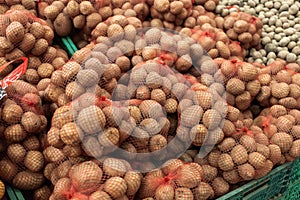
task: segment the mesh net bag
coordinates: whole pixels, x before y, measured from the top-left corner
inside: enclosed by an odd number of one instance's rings
[[[49,3],[46,1],[41,1],[38,3],[40,8],[40,16],[45,18],[53,26],[56,33],[60,36],[65,36],[70,35],[71,32],[80,30],[84,36],[81,40],[83,43],[85,35],[89,38],[92,30],[97,26],[97,24],[105,20],[113,15],[123,15],[127,17],[137,17],[142,20],[146,18],[149,12],[149,8],[147,4],[143,1],[138,0],[134,1],[112,1],[108,0],[100,1],[80,1],[70,0],[68,1],[56,1]]]
[[[193,1],[182,1],[178,0],[174,1],[165,0],[163,1],[159,1],[155,0],[151,6],[150,11],[151,17],[163,20],[167,22],[172,23],[178,26],[182,25],[185,19],[189,17],[192,13]]]
[[[44,96],[47,101],[53,103],[56,107],[60,107],[70,102],[74,99],[80,96],[85,93],[93,93],[99,97],[106,96],[104,97],[110,98],[109,88],[113,87],[113,82],[117,80],[115,79],[116,75],[112,74],[110,70],[114,69],[118,72],[118,67],[115,65],[107,66],[107,70],[105,66],[101,62],[94,58],[89,58],[94,45],[91,44],[76,52],[72,58],[67,62],[55,70],[52,74],[48,84],[44,90]],[[99,72],[106,71],[102,78],[103,79],[106,77],[105,81],[99,80],[98,74],[92,69],[94,68]],[[78,82],[77,80],[78,75]]]
[[[64,161],[63,148],[72,145],[81,150],[78,155],[90,156],[99,159],[106,155],[130,160],[134,169],[152,168],[156,165],[160,165],[171,158],[184,152],[193,142],[198,148],[203,145],[210,149],[214,144],[221,142],[224,136],[222,121],[227,111],[227,103],[223,100],[224,92],[223,80],[219,76],[220,71],[213,61],[205,53],[199,44],[194,43],[183,35],[176,35],[155,29],[141,30],[132,36],[130,31],[120,34],[107,35],[109,31],[100,38],[108,43],[100,43],[82,49],[80,53],[75,53],[72,59],[60,69],[54,72],[51,78],[52,83],[45,92],[48,97],[54,97],[53,102],[57,103],[58,107],[52,119],[52,127],[48,134],[53,136],[53,138],[48,137],[49,148],[62,154],[60,161]],[[187,49],[183,49],[179,46],[174,46],[173,42],[175,39],[180,40],[185,44]],[[118,22],[110,25],[119,25],[129,18],[116,18],[109,19]],[[126,44],[127,50],[120,44]],[[154,50],[156,56],[150,56]],[[146,158],[150,161],[142,163]],[[186,74],[182,76],[178,71]],[[142,43],[146,46],[138,46]],[[132,61],[139,56],[138,60]]]
[[[298,80],[300,67],[296,63],[286,64],[286,62],[278,59],[269,65],[261,68],[259,71],[259,80],[262,86],[260,91],[256,99],[261,106],[267,107],[278,104],[290,109],[299,109],[299,94],[298,90],[299,86]]]
[[[260,19],[249,14],[241,12],[233,12],[224,18],[224,28],[226,31],[226,33],[230,39],[235,40],[241,42],[241,44],[244,48],[255,47],[259,47],[260,43],[260,37],[262,32],[262,28],[263,24]]]
[[[206,23],[200,26],[198,27],[200,28],[195,27],[192,29],[183,28],[180,32],[186,34],[192,38],[199,43],[202,47],[204,49],[207,51],[209,56],[214,59],[215,58],[222,58],[231,60],[236,59],[243,61],[245,57],[246,53],[246,50],[241,47],[239,42],[231,40],[229,38],[223,31],[222,29],[213,27],[212,25]]]
[[[210,11],[214,11],[216,7],[219,3],[219,0],[195,0],[193,1],[194,5],[202,5],[206,10]]]
[[[204,32],[212,29],[206,25],[211,25],[212,27],[221,29],[223,30],[224,18],[216,15],[213,11],[216,7],[217,1],[213,1],[211,0],[206,3],[203,1],[198,2],[194,1],[191,2],[193,4],[190,8],[190,2],[188,1],[179,1],[161,2],[157,1],[157,4],[167,9],[163,12],[158,12],[152,2],[148,3],[152,5],[151,10],[151,18],[147,20],[143,21],[143,26],[148,27],[167,28],[165,29],[180,31],[189,28],[195,29],[199,29],[202,27],[206,26]],[[173,14],[178,12],[182,12],[178,14]]]
[[[36,136],[32,135],[27,137],[26,139],[21,142],[13,142],[7,144],[7,150],[1,153],[3,156],[0,161],[0,167],[1,171],[0,174],[0,178],[11,184],[15,187],[19,189],[26,190],[32,190],[37,189],[43,185],[45,180],[43,173],[44,162],[44,158],[41,152],[41,148],[39,140]]]
[[[109,39],[112,39],[118,35],[121,35],[118,37],[122,40],[124,35],[126,40],[134,40],[136,35],[135,36],[136,29],[142,28],[143,25],[141,20],[139,18],[135,17],[121,15],[119,14],[120,15],[115,15],[106,19],[106,20],[102,22],[97,24],[91,33],[91,38],[92,40],[96,40],[96,43],[100,43],[101,40],[105,40],[106,39],[101,37],[109,37]],[[106,44],[108,43],[103,42]]]
[[[258,96],[261,91],[263,86],[259,80],[260,68],[252,64],[237,60],[227,60],[220,58],[214,60],[218,66],[221,72],[221,75],[224,81],[225,86],[227,103],[237,108],[242,111],[246,110],[251,106],[254,99]]]
[[[56,57],[57,52],[57,48],[51,46],[54,36],[52,29],[46,24],[46,22],[38,18],[28,11],[11,10],[1,15],[0,20],[1,25],[0,48],[0,64],[4,64],[11,61],[25,56],[29,56],[29,69],[33,66],[37,69],[41,62],[46,63],[51,63]],[[43,77],[49,76],[51,73],[51,69],[47,74],[43,73],[45,71],[39,71]],[[36,75],[36,72],[32,72],[32,70],[29,70],[28,75],[31,75],[30,72],[31,71],[33,76]],[[3,77],[5,74],[5,70],[2,75]],[[37,80],[34,80],[35,84]],[[32,77],[33,79],[37,77]],[[9,66],[10,68],[13,66]]]
[[[145,175],[142,181],[140,189],[138,193],[138,199],[176,199],[180,198],[187,199],[206,199],[214,197],[214,192],[211,186],[203,182],[203,168],[198,164],[193,162],[189,163],[185,163],[177,159],[173,159],[166,162],[161,169],[154,170],[145,174]]]
[[[83,199],[90,199],[94,200],[99,199],[116,199],[120,198],[129,199],[134,199],[135,195],[140,187],[142,180],[142,174],[136,171],[132,170],[129,163],[123,160],[111,158],[106,158],[102,163],[96,160],[87,161],[76,164],[69,164],[67,170],[65,167],[66,174],[58,179],[55,185],[50,199],[72,199],[76,198]]]
[[[41,187],[35,190],[34,189],[33,195],[33,199],[36,200],[49,200],[49,199],[51,195],[51,190],[49,186],[45,184],[46,185],[44,185]]]
[[[282,155],[281,156],[286,159],[282,162],[287,162],[295,160],[299,155],[299,151],[297,145],[299,143],[298,130],[298,120],[297,118],[299,113],[297,109],[289,109],[284,106],[280,105],[274,105],[269,108],[263,110],[260,116],[254,120],[255,125],[261,128],[264,132],[266,136],[270,139],[270,143],[274,146],[278,146]],[[281,164],[280,159],[275,159],[274,164]]]
[[[31,190],[39,188],[44,182],[44,175],[41,173],[44,166],[44,158],[42,154],[39,139],[38,140],[39,134],[45,132],[47,125],[47,119],[43,114],[42,102],[35,87],[27,82],[17,79],[21,77],[26,71],[28,63],[28,58],[21,58],[8,63],[0,68],[0,71],[4,70],[7,66],[11,65],[17,69],[15,69],[1,80],[2,99],[1,100],[1,131],[0,135],[3,147],[1,149],[0,153],[1,157],[0,164],[0,178],[23,190]]]
[[[257,116],[253,114],[248,110],[241,113],[237,108],[234,116],[233,107],[229,107],[229,111],[224,126],[224,131],[226,135],[222,141],[214,147],[212,151],[202,158],[196,155],[194,159],[203,169],[204,181],[212,187],[216,196],[221,196],[228,192],[230,188],[234,188],[243,182],[261,178],[267,175],[275,166],[284,164],[286,162],[290,162],[296,159],[299,155],[298,121],[299,111],[296,109],[290,109],[280,105],[274,105],[269,108],[263,109]]]
[[[11,10],[26,10],[30,12],[35,15],[37,15],[37,6],[36,1],[32,0],[16,0],[18,1],[12,0],[4,0],[0,2],[0,14],[4,14],[6,11]]]

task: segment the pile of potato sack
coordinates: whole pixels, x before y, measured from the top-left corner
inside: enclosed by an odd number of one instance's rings
[[[248,182],[265,176],[275,167],[294,160],[300,156],[300,66],[290,60],[274,59],[265,66],[259,62],[248,63],[249,49],[262,50],[261,38],[264,23],[258,18],[243,12],[232,12],[224,17],[214,12],[220,0],[102,0],[96,1],[74,0],[0,0],[0,66],[0,79],[13,78],[9,73],[23,63],[27,68],[19,79],[7,85],[2,81],[0,109],[0,180],[24,191],[32,191],[32,198],[36,200],[141,200],[194,200],[215,199]],[[54,37],[70,36],[79,49],[70,59],[61,47],[55,44]],[[0,184],[0,199],[3,191]]]

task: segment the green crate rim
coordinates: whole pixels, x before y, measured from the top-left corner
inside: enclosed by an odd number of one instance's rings
[[[21,191],[15,188],[9,187],[11,186],[6,185],[6,189],[8,196],[10,200],[25,200],[25,199]]]
[[[61,37],[60,39],[62,43],[66,49],[69,55],[72,56],[73,56],[74,53],[78,50],[76,46],[73,42],[71,38],[69,37]]]

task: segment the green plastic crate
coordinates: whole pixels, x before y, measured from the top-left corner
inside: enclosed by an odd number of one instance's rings
[[[66,50],[70,57],[73,56],[74,53],[78,50],[76,46],[73,42],[70,37],[62,37],[58,39],[60,40],[56,42],[60,44],[60,46],[61,46]]]
[[[9,187],[11,186],[6,185],[5,188],[6,186],[6,191],[8,196],[10,200],[25,200],[25,199],[21,191],[15,188]]]
[[[287,163],[274,169],[266,176],[260,179],[252,181],[237,189],[217,199],[218,200],[269,200],[273,199],[284,200],[300,200],[300,158],[293,162]]]

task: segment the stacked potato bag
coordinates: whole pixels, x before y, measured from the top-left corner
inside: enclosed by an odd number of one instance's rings
[[[79,164],[73,165],[69,165],[63,169],[67,172],[64,177],[60,178],[55,185],[53,192],[50,198],[54,200],[75,199],[89,199],[93,200],[104,199],[133,199],[136,193],[140,187],[142,179],[142,174],[131,169],[131,167],[129,163],[123,160],[111,158],[105,158],[102,163],[96,160],[83,162]]]
[[[1,65],[24,56],[28,57],[28,65],[26,73],[21,79],[37,87],[40,96],[43,97],[43,91],[45,90],[49,83],[50,78],[54,70],[60,67],[67,62],[68,58],[65,51],[56,46],[52,46],[52,42],[54,37],[54,31],[48,26],[46,22],[34,16],[27,11],[14,11],[12,10],[0,16],[2,25],[1,28],[0,63]],[[13,65],[8,65],[5,70],[1,72],[1,77],[5,77],[12,69]],[[45,101],[43,106],[46,106]]]
[[[212,58],[237,59],[243,61],[245,57],[246,53],[246,50],[241,47],[239,42],[230,40],[228,36],[220,29],[214,27],[207,23],[206,23],[201,26],[202,27],[191,29],[184,28],[179,32],[185,34],[192,38],[196,41],[201,45],[203,49],[207,51],[209,56]]]
[[[41,192],[50,193],[49,187],[43,186],[44,180],[43,170],[45,162],[43,154],[43,144],[40,138],[42,134],[46,134],[48,127],[48,120],[51,119],[50,104],[44,101],[44,91],[50,82],[50,78],[54,70],[64,64],[68,59],[65,51],[55,46],[51,46],[54,34],[51,28],[42,20],[37,18],[27,11],[11,10],[0,16],[1,20],[1,65],[3,65],[1,71],[1,86],[5,88],[7,95],[1,102],[1,162],[0,166],[1,170],[1,178],[16,187],[21,189],[28,190],[38,189],[33,197],[36,199],[47,199],[41,196]],[[14,76],[18,76],[19,80],[13,81]],[[16,67],[18,71],[11,72]],[[22,71],[18,70],[23,65]],[[21,59],[23,62],[20,66]]]
[[[299,91],[300,87],[299,78],[300,66],[294,63],[286,64],[285,60],[280,60],[278,59],[269,65],[260,69],[259,80],[262,84],[262,88],[256,99],[261,105],[267,107],[278,104],[290,109],[299,109],[300,103],[299,105],[300,100]]]
[[[298,123],[295,117],[299,115],[299,110],[288,110],[282,106],[278,105],[274,105],[269,109],[263,110],[261,114],[258,117],[254,118],[250,115],[243,114],[243,117],[233,123],[232,133],[229,135],[205,157],[195,157],[195,162],[199,163],[202,167],[204,172],[204,180],[214,187],[216,179],[222,180],[224,190],[219,192],[218,196],[227,193],[233,186],[243,182],[261,178],[267,175],[272,170],[274,166],[295,160],[299,155],[299,150]],[[226,129],[230,129],[230,126],[226,124]]]
[[[176,159],[172,159],[165,163],[162,168],[150,172],[145,175],[142,181],[141,187],[138,193],[138,199],[170,199],[206,199],[214,196],[214,192],[211,187],[206,184],[202,182],[203,178],[203,170],[201,166],[196,163],[184,163],[180,160]]]
[[[239,41],[244,48],[257,47],[259,47],[260,43],[260,39],[262,32],[262,28],[263,24],[261,20],[249,14],[241,12],[234,12],[224,18],[224,29],[226,33],[230,39]]]
[[[35,15],[37,15],[36,2],[35,0],[1,0],[0,3],[0,14],[4,14],[6,11],[13,10],[26,10],[30,12]]]
[[[281,156],[278,155],[276,160],[273,161],[274,165],[279,163],[279,164],[292,161],[299,157],[299,109],[290,109],[285,107],[281,105],[274,105],[269,108],[264,109],[258,117],[254,119],[254,125],[262,129],[265,134],[270,140],[270,144],[276,145],[280,148]]]
[[[260,68],[250,63],[243,62],[236,60],[227,60],[220,58],[214,60],[216,64],[217,64],[221,71],[221,77],[223,78],[226,90],[225,89],[227,103],[237,108],[241,111],[244,111],[248,109],[255,98],[259,93],[261,89],[261,84],[258,79],[259,79],[259,74]]]
[[[71,0],[69,1],[43,1],[39,2],[40,11],[39,16],[45,18],[51,24],[52,24],[55,31],[59,36],[64,36],[71,35],[78,47],[83,47],[89,43],[89,39],[91,34],[91,31],[95,28],[97,24],[105,20],[113,15],[122,15],[128,17],[136,17],[142,20],[148,16],[149,11],[149,7],[145,2],[141,1],[117,1],[113,0],[97,1],[79,1]],[[71,33],[76,32],[76,35]]]
[[[36,189],[42,185],[44,181],[44,177],[42,173],[42,170],[44,166],[44,158],[41,152],[41,146],[38,138],[40,133],[45,132],[47,127],[47,119],[43,114],[43,110],[41,98],[39,96],[36,88],[28,83],[20,80],[17,80],[6,88],[7,96],[6,98],[2,99],[1,108],[1,136],[2,140],[1,142],[6,148],[1,150],[2,157],[0,163],[0,178],[13,184],[15,187],[26,190],[31,190]]]
[[[51,45],[54,37],[54,34],[51,28],[42,20],[36,17],[32,14],[27,11],[16,11],[12,10],[0,16],[0,21],[1,25],[0,32],[1,38],[0,36],[1,43],[0,52],[2,59],[6,58],[7,62],[29,54],[47,59],[48,54],[47,52],[51,50],[49,46]]]

